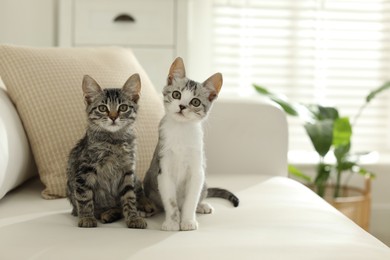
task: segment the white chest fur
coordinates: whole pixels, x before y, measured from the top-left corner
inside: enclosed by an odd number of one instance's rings
[[[204,182],[203,133],[201,123],[185,122],[179,122],[165,118],[160,128],[160,159],[161,173],[158,177],[158,185],[159,189],[166,213],[166,220],[163,225],[163,230],[179,230],[179,222],[181,226],[180,229],[185,230],[192,230],[197,228],[197,223],[195,219],[195,212]]]
[[[200,122],[193,123],[185,122],[179,122],[172,120],[166,120],[162,125],[160,130],[160,134],[162,138],[163,150],[179,151],[184,149],[187,150],[203,150],[203,133],[202,128]]]
[[[171,167],[176,169],[169,174],[181,175],[181,177],[188,172],[189,168],[199,168],[199,166],[203,167],[203,130],[200,122],[192,123],[187,122],[185,123],[167,119],[160,127],[161,145],[160,156],[172,164]]]

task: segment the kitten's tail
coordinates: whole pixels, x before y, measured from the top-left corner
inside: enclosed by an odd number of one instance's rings
[[[207,191],[207,197],[216,197],[225,199],[229,200],[236,208],[239,204],[239,200],[237,196],[236,196],[231,192],[225,189],[217,188],[208,188]]]

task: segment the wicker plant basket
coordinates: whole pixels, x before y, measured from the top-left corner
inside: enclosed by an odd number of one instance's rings
[[[334,186],[328,186],[326,191],[325,200],[327,201],[337,209],[356,223],[361,227],[367,231],[369,230],[370,219],[371,203],[371,179],[368,177],[365,178],[364,188],[360,188],[347,186],[342,186],[340,193],[341,197],[334,198],[332,197],[334,189]]]

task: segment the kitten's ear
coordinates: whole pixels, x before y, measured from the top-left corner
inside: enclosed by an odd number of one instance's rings
[[[172,83],[174,78],[184,78],[186,74],[185,69],[184,63],[182,58],[181,57],[177,57],[172,64],[169,71],[168,78],[167,83],[168,81],[168,85],[172,85]]]
[[[222,86],[223,82],[222,74],[220,73],[215,73],[215,74],[208,78],[203,84],[203,86],[207,88],[210,92],[209,99],[209,101],[213,101],[217,96]]]
[[[137,103],[140,97],[141,85],[140,77],[138,73],[136,73],[129,77],[129,78],[126,82],[122,88],[122,91],[127,95],[136,103]]]
[[[88,105],[92,103],[93,99],[102,92],[102,90],[98,83],[91,77],[88,75],[84,75],[82,84],[82,88],[85,100]]]

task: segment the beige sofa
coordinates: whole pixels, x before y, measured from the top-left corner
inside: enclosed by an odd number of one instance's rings
[[[8,90],[0,89],[0,171],[0,196],[7,194],[0,199],[0,259],[179,259],[326,259],[355,260],[362,259],[390,260],[390,249],[344,216],[303,185],[287,177],[287,125],[285,115],[281,110],[262,100],[256,99],[219,97],[208,120],[204,123],[207,164],[207,179],[210,186],[220,186],[233,190],[240,199],[240,207],[234,208],[226,201],[219,199],[208,199],[215,209],[212,215],[198,215],[199,230],[187,232],[165,232],[160,230],[163,219],[163,213],[147,219],[148,226],[146,230],[127,229],[123,220],[110,224],[99,224],[95,229],[81,229],[76,226],[76,219],[70,213],[70,205],[65,198],[48,200],[42,199],[42,190],[46,188],[37,175],[34,161],[36,148],[30,149],[30,130],[26,131],[24,122],[9,95]],[[0,56],[0,63],[5,61]]]

